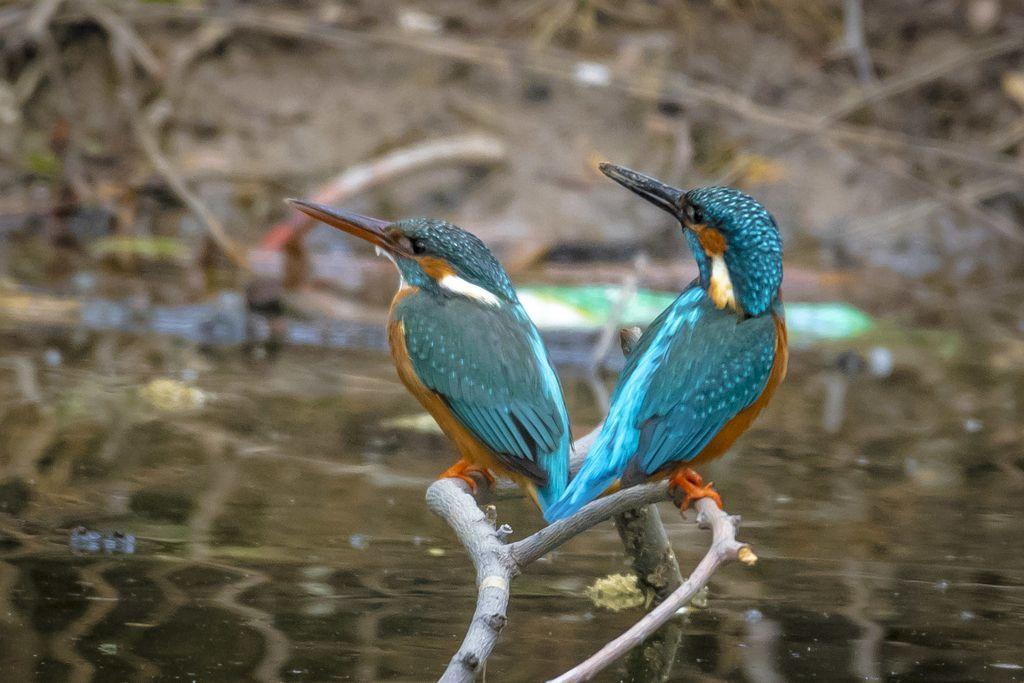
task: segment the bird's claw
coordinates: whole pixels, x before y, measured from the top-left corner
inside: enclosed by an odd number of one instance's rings
[[[495,483],[495,478],[487,469],[472,464],[464,460],[460,460],[438,476],[438,479],[451,478],[456,478],[466,482],[474,496],[478,493],[479,487],[482,485],[489,489],[494,487]]]
[[[713,482],[704,484],[702,477],[696,472],[689,468],[682,468],[674,473],[670,479],[669,484],[674,499],[677,503],[681,512],[686,510],[698,500],[704,498],[709,498],[715,502],[719,509],[725,509],[718,493],[713,487]],[[679,495],[681,491],[683,495],[681,501]]]

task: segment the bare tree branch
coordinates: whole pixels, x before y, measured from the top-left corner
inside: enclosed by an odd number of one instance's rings
[[[610,517],[669,499],[667,482],[652,483],[625,489],[591,503],[571,517],[558,521],[515,543],[505,544],[503,538],[512,531],[506,527],[495,528],[478,506],[467,485],[459,480],[443,479],[432,484],[427,491],[427,505],[452,527],[472,560],[477,573],[478,601],[473,618],[462,644],[440,680],[448,682],[473,681],[494,647],[507,618],[510,582],[530,564],[567,541]],[[625,634],[608,645],[593,658],[566,675],[585,672],[585,678],[569,678],[565,680],[585,680],[634,647],[655,631],[704,586],[719,566],[733,558],[752,565],[757,559],[750,547],[734,539],[739,520],[718,509],[713,502],[703,499],[697,502],[698,523],[711,528],[714,534],[712,547],[687,581]]]
[[[153,80],[160,80],[163,75],[163,65],[145,42],[125,19],[116,12],[95,0],[78,0],[78,4],[82,6],[86,13],[106,31],[111,41],[121,44],[127,52],[146,72]]]
[[[843,4],[844,16],[844,36],[845,48],[849,53],[854,63],[858,79],[862,86],[867,86],[874,82],[874,68],[865,36],[863,16],[863,8],[861,0],[844,0]]]
[[[32,9],[25,22],[25,32],[31,40],[39,41],[43,39],[49,30],[49,25],[55,14],[63,2],[63,0],[39,0]]]
[[[572,516],[555,522],[524,539],[510,544],[508,550],[516,566],[520,570],[581,533],[617,514],[669,499],[667,483],[661,482],[631,487],[592,502]]]
[[[499,534],[470,494],[468,485],[459,479],[441,479],[427,489],[427,505],[449,524],[472,559],[475,568],[478,593],[476,609],[464,640],[440,680],[447,683],[474,680],[492,650],[506,621],[506,612],[509,599],[509,587],[514,571],[508,562],[508,552]]]
[[[449,524],[470,556],[475,568],[478,593],[476,609],[464,640],[440,680],[449,683],[474,680],[493,649],[506,620],[510,583],[528,565],[580,533],[617,514],[669,498],[666,483],[632,487],[591,503],[575,515],[555,523],[516,543],[506,544],[503,538],[512,531],[507,527],[495,528],[482,511],[464,481],[452,479],[440,479],[428,488],[426,496],[428,507]]]
[[[228,233],[224,225],[202,200],[190,189],[178,170],[162,151],[156,135],[140,110],[139,100],[134,85],[132,54],[130,44],[125,42],[123,32],[109,32],[110,50],[120,78],[119,96],[128,117],[135,137],[141,149],[154,168],[164,179],[170,188],[203,224],[211,238],[232,262],[244,271],[251,270],[246,252]]]
[[[749,546],[737,541],[735,537],[740,519],[718,509],[714,502],[706,498],[697,501],[698,525],[711,528],[713,536],[711,547],[690,576],[669,598],[646,615],[623,634],[609,643],[589,659],[559,677],[552,679],[552,683],[571,683],[588,680],[641,643],[670,619],[681,607],[685,606],[710,579],[716,570],[725,563],[737,559],[748,565],[754,564],[757,558]]]

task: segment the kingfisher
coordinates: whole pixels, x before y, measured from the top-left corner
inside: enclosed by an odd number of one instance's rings
[[[413,218],[391,222],[292,198],[290,204],[313,218],[371,243],[398,268],[400,283],[389,309],[387,328],[389,346],[400,379],[455,445],[461,459],[439,476],[464,479],[475,494],[479,480],[493,486],[495,474],[513,480],[525,490],[542,512],[563,494],[568,479],[571,432],[561,387],[538,331],[520,303],[505,270],[479,238],[447,222],[429,218]]]
[[[606,176],[674,216],[680,223],[700,274],[648,327],[627,359],[612,397],[607,418],[582,467],[567,487],[564,497],[546,510],[549,522],[570,515],[601,494],[649,480],[668,478],[673,497],[682,511],[699,498],[712,498],[721,509],[720,495],[690,467],[722,456],[761,412],[786,374],[788,357],[787,336],[780,290],[783,277],[782,242],[775,219],[758,201],[738,190],[726,187],[703,187],[684,191],[627,168],[606,163],[599,166]]]

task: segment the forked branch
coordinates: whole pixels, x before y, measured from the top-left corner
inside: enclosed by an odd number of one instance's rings
[[[623,512],[668,499],[668,487],[663,483],[633,487],[593,502],[571,517],[559,521],[518,542],[507,544],[503,538],[512,531],[506,527],[496,528],[487,518],[463,481],[455,479],[440,479],[427,489],[426,500],[431,510],[449,524],[468,553],[475,567],[478,596],[474,615],[462,644],[440,680],[449,683],[474,680],[491,652],[506,621],[510,582],[530,564],[580,533],[601,522]]]
[[[695,505],[698,512],[697,522],[703,528],[711,528],[713,536],[711,547],[686,581],[662,603],[652,610],[623,634],[609,643],[587,660],[559,677],[552,679],[551,683],[572,683],[589,680],[612,663],[640,644],[668,621],[682,607],[688,604],[709,581],[718,568],[729,561],[738,560],[751,566],[758,560],[750,546],[735,539],[740,519],[721,510],[710,499],[704,498],[697,501]]]
[[[451,526],[468,553],[475,567],[478,598],[474,616],[462,644],[441,678],[444,682],[473,681],[491,652],[506,621],[510,582],[530,564],[567,541],[597,524],[618,514],[669,499],[668,487],[664,482],[632,487],[593,502],[571,517],[558,521],[515,543],[505,544],[504,537],[511,531],[505,527],[495,528],[480,509],[462,480],[442,479],[432,484],[427,491],[427,505]],[[710,550],[687,581],[625,634],[605,647],[596,655],[558,680],[586,680],[637,645],[661,626],[705,585],[719,566],[735,558],[752,565],[757,559],[750,547],[735,540],[738,519],[718,509],[713,502],[703,499],[697,502],[698,523],[713,530],[713,541]]]

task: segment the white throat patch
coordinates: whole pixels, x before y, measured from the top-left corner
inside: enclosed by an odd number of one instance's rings
[[[714,254],[712,258],[712,270],[710,278],[709,294],[717,307],[722,310],[727,306],[737,309],[734,291],[730,275],[722,254]]]
[[[452,274],[443,276],[438,282],[439,286],[449,291],[491,306],[498,306],[500,303],[499,299],[493,294],[485,289],[462,278],[457,275]]]
[[[394,257],[389,253],[380,247],[375,245],[374,249],[377,256],[382,256],[386,258],[394,265],[395,265],[400,277],[400,289],[405,289],[407,286],[404,276],[400,268],[397,267],[397,263]]]

